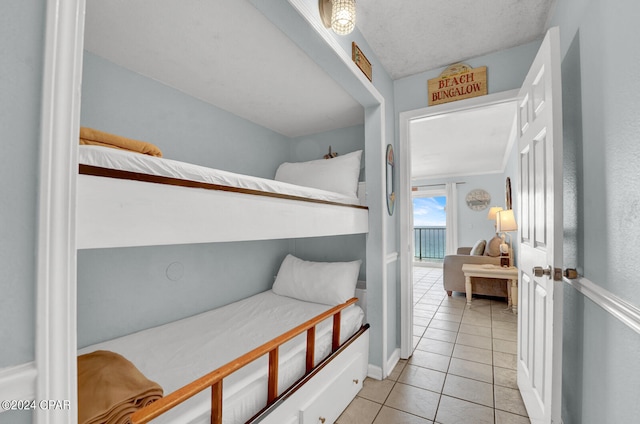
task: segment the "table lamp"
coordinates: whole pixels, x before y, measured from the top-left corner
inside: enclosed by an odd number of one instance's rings
[[[513,231],[517,231],[518,229],[514,214],[513,209],[509,209],[496,212],[496,233],[502,233],[502,238],[503,242],[500,246],[501,253],[509,253],[509,266],[511,266],[511,246],[510,248],[511,237],[508,233]],[[506,242],[506,236],[510,237],[509,238],[509,243]]]

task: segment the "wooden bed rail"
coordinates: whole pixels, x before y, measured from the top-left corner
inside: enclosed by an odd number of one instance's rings
[[[269,361],[267,406],[274,402],[278,396],[278,350],[280,346],[304,332],[307,332],[306,357],[306,374],[310,373],[314,366],[315,336],[316,326],[326,319],[333,317],[332,353],[339,349],[340,331],[340,321],[341,311],[347,307],[357,302],[358,298],[351,298],[346,302],[334,307],[243,355],[175,391],[132,414],[131,419],[132,424],[145,424],[211,386],[211,424],[222,424],[222,398],[223,394],[222,385],[223,379],[239,369],[269,353]]]

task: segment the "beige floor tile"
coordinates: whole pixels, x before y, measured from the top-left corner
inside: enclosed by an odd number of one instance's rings
[[[472,305],[470,308],[466,308],[464,314],[468,317],[475,318],[473,317],[482,318],[491,318],[491,307],[488,305],[480,305],[476,303],[472,303]]]
[[[454,308],[446,306],[440,306],[437,312],[455,315],[462,315],[464,311],[464,309],[460,308]]]
[[[373,424],[432,424],[433,422],[429,420],[395,409],[383,406],[375,420]]]
[[[461,324],[459,329],[459,333],[469,334],[481,336],[486,337],[492,337],[492,331],[491,327],[471,325],[469,324]]]
[[[442,393],[449,396],[494,408],[493,389],[492,384],[466,378],[451,374],[447,374]]]
[[[454,347],[454,343],[445,342],[439,340],[426,338],[422,338],[417,347],[417,349],[429,352],[436,353],[443,355],[451,356]]]
[[[497,339],[493,339],[493,350],[497,352],[501,352],[513,354],[517,354],[517,341],[512,341]]]
[[[356,397],[341,415],[336,422],[336,424],[372,424],[382,406],[382,405],[360,397]]]
[[[395,384],[395,381],[389,379],[381,380],[382,381],[369,378],[366,378],[363,383],[363,387],[359,393],[358,396],[362,397],[369,400],[382,404],[384,403],[392,389]]]
[[[429,328],[436,329],[438,329],[450,331],[458,331],[460,324],[455,322],[439,320],[437,319],[432,319],[430,325],[429,323]]]
[[[471,317],[464,314],[461,323],[464,324],[476,325],[477,326],[491,327],[492,323],[492,321],[490,317]]]
[[[459,333],[456,340],[456,344],[459,344],[478,348],[482,349],[486,349],[490,350],[492,347],[492,338],[477,335],[473,335],[461,333]]]
[[[495,321],[501,321],[506,322],[517,323],[517,315],[512,312],[508,311],[499,311],[501,312],[496,312],[492,313],[492,319]]]
[[[529,418],[507,412],[499,410],[495,410],[495,424],[530,424],[531,422]]]
[[[517,362],[517,358],[515,354],[511,354],[502,352],[493,352],[494,366],[516,370]]]
[[[400,359],[398,362],[387,378],[387,379],[395,381],[397,381],[398,378],[407,364],[407,360]]]
[[[438,312],[434,315],[435,320],[436,319],[448,321],[460,323],[462,318],[462,316],[458,314],[450,314]]]
[[[457,332],[453,331],[445,330],[437,328],[428,327],[423,336],[427,338],[432,339],[443,341],[451,343],[455,342],[457,336]]]
[[[530,424],[516,382],[516,361],[517,315],[505,310],[507,302],[483,297],[474,297],[471,309],[467,308],[464,294],[455,293],[450,298],[442,291],[442,269],[421,268],[414,272],[414,352],[410,360],[400,361],[385,381],[366,379],[362,391],[338,420],[338,424],[370,424],[374,415],[373,424],[435,424],[456,424]]]
[[[513,342],[517,341],[517,330],[515,329],[505,329],[497,328],[493,330],[492,338],[496,339],[500,339],[504,340],[513,341]]]
[[[494,412],[492,408],[443,395],[440,402],[436,417],[436,422],[443,424],[494,424]]]
[[[412,356],[408,362],[411,365],[432,369],[437,371],[446,372],[448,368],[449,364],[450,358],[449,356],[441,355],[435,353],[427,352],[419,350],[415,350]]]
[[[433,370],[426,368],[411,365],[407,365],[404,369],[398,380],[398,382],[428,390],[439,393],[442,392],[446,374],[442,372]]]
[[[463,345],[456,344],[454,348],[453,357],[486,364],[492,365],[492,351]]]
[[[410,413],[426,419],[433,420],[439,404],[440,394],[416,387],[397,382],[384,405]]]
[[[419,310],[414,310],[414,318],[417,317],[422,317],[431,319],[435,313],[435,311],[425,310],[421,310],[417,309]]]
[[[493,383],[494,379],[493,374],[493,368],[491,365],[479,363],[457,358],[452,358],[449,367],[448,373],[489,383]]]
[[[520,392],[516,389],[498,386],[494,386],[495,394],[495,408],[501,410],[513,413],[518,415],[527,416],[527,413]]]
[[[492,323],[492,328],[495,329],[505,329],[510,330],[517,331],[517,322],[496,321],[494,320]]]
[[[518,388],[517,383],[517,371],[513,369],[502,368],[498,367],[494,367],[493,371],[494,373],[494,384],[505,387],[516,389]]]
[[[425,317],[418,317],[414,316],[413,320],[413,324],[426,327],[428,326],[431,320],[431,318]]]

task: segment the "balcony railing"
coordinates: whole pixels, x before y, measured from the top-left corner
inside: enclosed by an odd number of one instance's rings
[[[445,255],[446,247],[446,227],[414,227],[414,256],[416,260],[443,260]]]

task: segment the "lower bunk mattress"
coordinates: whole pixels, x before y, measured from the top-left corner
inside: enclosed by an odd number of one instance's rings
[[[166,395],[217,368],[329,309],[328,305],[306,302],[275,294],[270,290],[211,311],[81,349],[79,355],[99,350],[106,350],[118,353],[132,362],[147,378],[160,384]],[[268,358],[267,354],[223,380],[223,420],[225,424],[244,423],[265,407],[267,399]],[[280,347],[278,388],[281,393],[304,375],[306,364],[306,332]],[[200,423],[210,422],[211,392],[207,389],[156,419],[153,423]],[[363,325],[364,312],[358,305],[352,305],[342,311],[340,337],[341,345]],[[333,320],[329,318],[316,327],[315,360],[316,364],[331,353]]]

